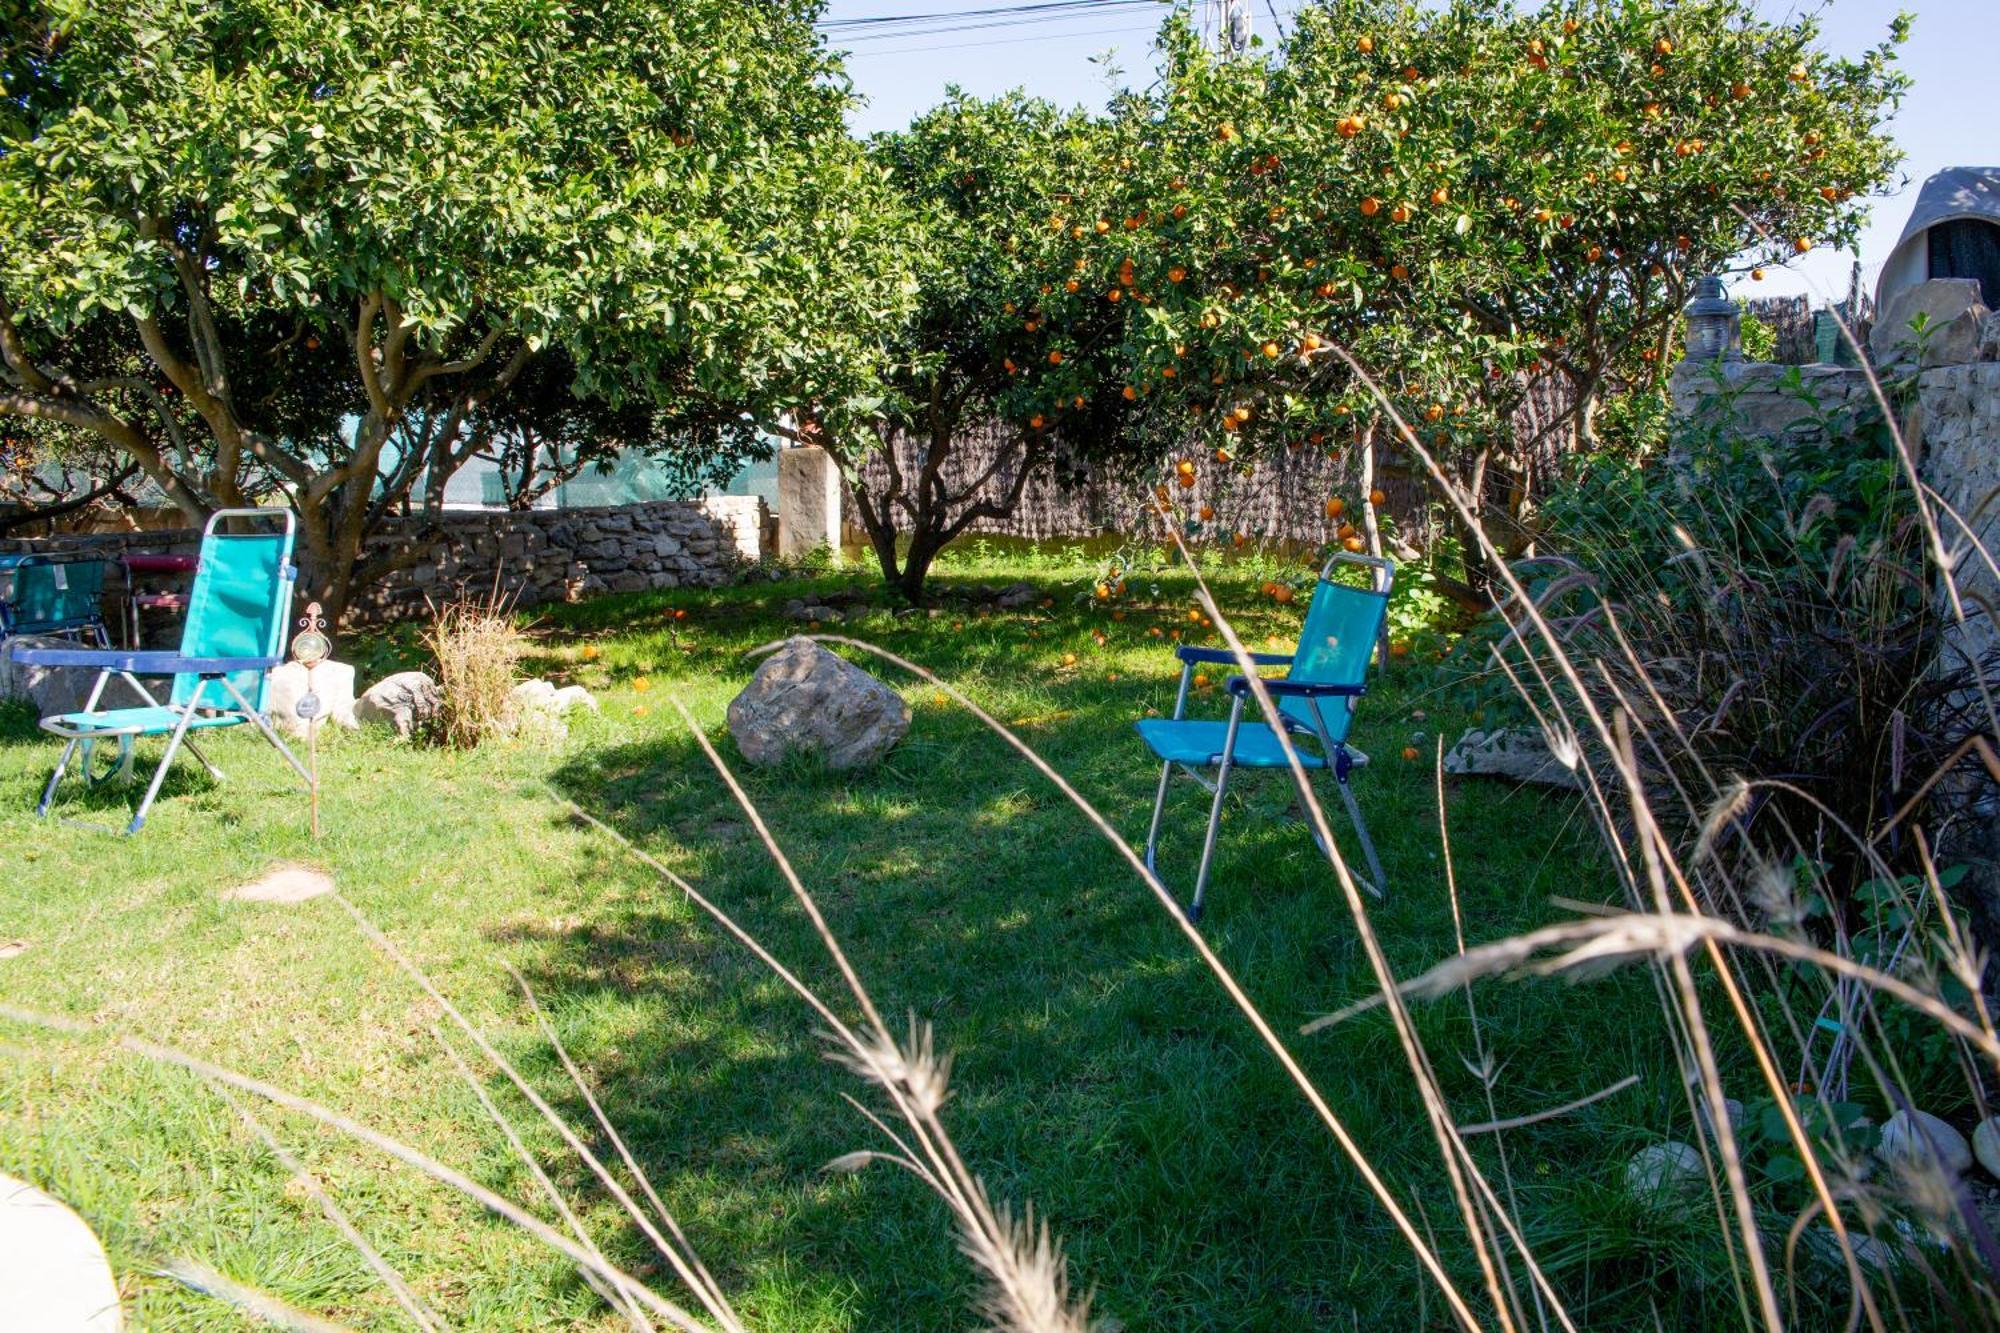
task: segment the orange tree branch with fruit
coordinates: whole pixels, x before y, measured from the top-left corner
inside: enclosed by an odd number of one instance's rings
[[[910,221],[909,257],[917,276],[917,309],[887,337],[879,399],[865,431],[843,441],[851,495],[886,581],[914,600],[922,598],[929,567],[945,545],[977,520],[1011,514],[1034,478],[1079,479],[1085,466],[1112,466],[1154,454],[1146,424],[1121,392],[1126,288],[1104,274],[1121,241],[1140,224],[1106,204],[1119,196],[1122,165],[1105,120],[1017,95],[985,100],[956,95],[902,131],[873,139],[870,150],[899,194]]]
[[[1852,62],[1818,52],[1812,19],[1766,22],[1743,0],[1566,5],[1527,14],[1510,5],[1463,0],[1442,9],[1364,2],[1308,9],[1277,59],[1216,60],[1180,19],[1166,27],[1167,71],[1156,91],[1115,108],[1125,198],[1113,212],[1142,221],[1117,250],[1094,256],[1084,286],[1146,294],[1124,305],[1124,392],[1154,414],[1180,414],[1224,457],[1248,467],[1268,447],[1339,446],[1365,429],[1361,400],[1328,352],[1336,340],[1382,372],[1436,448],[1524,545],[1536,479],[1512,450],[1506,422],[1528,376],[1557,374],[1572,390],[1567,447],[1594,450],[1598,407],[1611,395],[1659,390],[1679,312],[1695,275],[1774,263],[1821,242],[1850,242],[1861,218],[1857,200],[1891,171],[1896,157],[1880,126],[1902,90],[1891,41]]]

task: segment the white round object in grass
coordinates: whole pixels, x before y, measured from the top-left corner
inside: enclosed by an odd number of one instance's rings
[[[266,707],[271,723],[287,736],[304,737],[310,728],[325,728],[329,723],[351,729],[358,725],[355,718],[355,670],[352,665],[329,660],[316,664],[309,675],[305,667],[295,662],[284,663],[270,671]],[[298,706],[309,693],[319,699],[319,713],[310,720]]]
[[[1668,1141],[1641,1149],[1628,1162],[1625,1173],[1628,1192],[1640,1203],[1657,1206],[1684,1199],[1699,1190],[1706,1180],[1701,1155],[1693,1146],[1677,1141]]]
[[[105,1253],[88,1226],[71,1209],[37,1188],[0,1174],[0,1294],[0,1322],[10,1329],[45,1330],[49,1333],[113,1333],[123,1327],[118,1292]]]
[[[257,880],[228,890],[221,896],[228,900],[280,904],[293,904],[306,901],[333,892],[335,886],[331,878],[323,872],[302,866],[287,865],[276,867]]]
[[[1976,1127],[1972,1139],[1973,1152],[1980,1163],[1990,1174],[2000,1178],[2000,1116],[1989,1118]]]
[[[1905,1111],[1898,1110],[1882,1127],[1876,1153],[1886,1162],[1912,1164],[1935,1160],[1952,1176],[1962,1175],[1972,1163],[1972,1152],[1963,1135],[1944,1121],[1921,1110]]]

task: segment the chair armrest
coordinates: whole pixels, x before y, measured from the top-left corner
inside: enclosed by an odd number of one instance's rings
[[[1184,645],[1176,647],[1176,656],[1185,664],[1239,665],[1242,659],[1228,649],[1215,649]],[[1292,655],[1247,653],[1248,660],[1257,665],[1277,666],[1288,665],[1294,660]]]
[[[279,666],[284,659],[275,657],[232,657],[194,658],[167,651],[142,651],[36,648],[17,646],[11,650],[12,660],[25,665],[113,670],[140,675],[159,676],[183,674],[219,675],[248,670],[266,670]]]
[[[1260,679],[1260,682],[1271,695],[1278,697],[1316,698],[1323,697],[1358,697],[1366,693],[1366,685],[1337,685],[1285,679]],[[1245,676],[1231,676],[1226,684],[1227,691],[1233,695],[1249,696],[1251,692],[1250,682]]]

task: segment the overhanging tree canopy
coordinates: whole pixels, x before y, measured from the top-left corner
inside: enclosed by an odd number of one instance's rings
[[[336,609],[348,600],[364,536],[396,503],[382,489],[398,430],[420,404],[452,439],[545,348],[561,344],[575,365],[575,390],[618,402],[642,396],[739,440],[742,422],[816,400],[838,415],[871,356],[872,330],[908,298],[891,246],[895,210],[841,123],[847,86],[810,29],[818,7],[803,0],[687,0],[674,4],[398,0],[334,8],[292,0],[185,6],[166,0],[37,4],[1,55],[15,98],[0,129],[0,411],[97,434],[130,458],[190,517],[276,491],[297,509],[312,591]],[[267,378],[284,386],[274,398],[249,387]]]

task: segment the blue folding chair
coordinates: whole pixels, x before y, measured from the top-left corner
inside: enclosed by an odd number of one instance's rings
[[[1317,744],[1315,750],[1294,744],[1301,764],[1310,771],[1330,770],[1360,841],[1373,879],[1369,887],[1379,895],[1386,880],[1348,778],[1357,761],[1346,742],[1358,698],[1365,693],[1367,668],[1381,633],[1394,575],[1393,561],[1339,552],[1322,568],[1294,655],[1250,654],[1256,666],[1288,666],[1287,675],[1262,679],[1290,736]],[[1170,781],[1177,766],[1214,794],[1195,889],[1186,911],[1190,920],[1200,920],[1228,779],[1234,768],[1284,768],[1288,764],[1279,738],[1267,722],[1242,720],[1252,687],[1243,675],[1227,679],[1232,708],[1227,722],[1184,718],[1196,665],[1234,666],[1239,660],[1229,651],[1182,645],[1176,650],[1183,666],[1173,719],[1151,718],[1136,722],[1137,731],[1162,766],[1145,852],[1146,865],[1157,874],[1157,847]],[[1370,575],[1366,589],[1336,582],[1333,573],[1341,565],[1364,567]],[[1212,782],[1204,774],[1209,768],[1217,770]]]
[[[101,610],[105,563],[98,560],[55,561],[36,555],[0,557],[0,640],[23,634],[75,636],[108,648],[111,640]]]
[[[265,714],[269,670],[283,661],[296,573],[291,561],[295,529],[293,515],[285,509],[218,510],[205,527],[179,652],[14,647],[12,657],[25,665],[98,670],[98,675],[82,711],[43,718],[40,726],[67,741],[36,812],[45,817],[73,757],[80,757],[80,775],[87,785],[131,778],[135,741],[142,737],[166,735],[166,749],[126,833],[138,833],[178,751],[185,746],[218,781],[224,774],[193,744],[191,733],[251,723],[279,751],[310,789],[311,777],[271,727]],[[102,710],[97,706],[112,675],[120,677],[146,705]],[[108,741],[117,744],[116,764],[100,776],[94,762],[96,746]],[[139,681],[142,676],[173,678],[169,698],[163,704]]]

